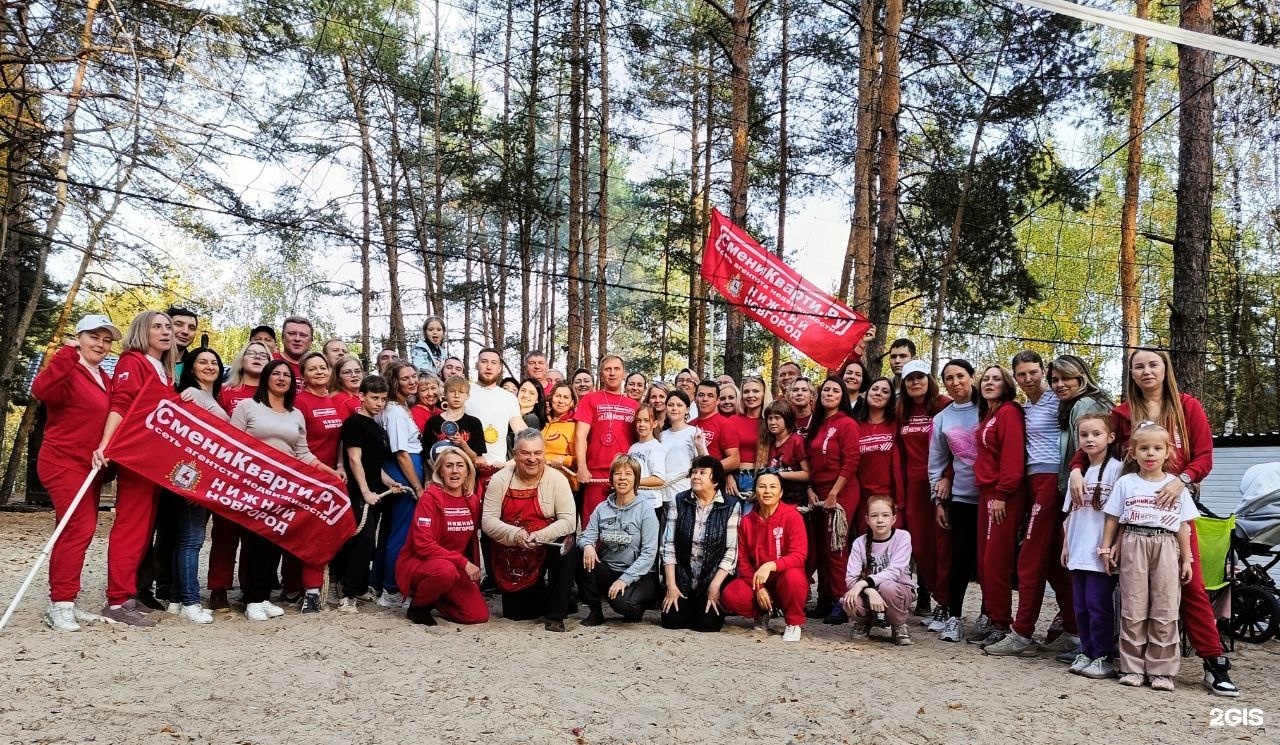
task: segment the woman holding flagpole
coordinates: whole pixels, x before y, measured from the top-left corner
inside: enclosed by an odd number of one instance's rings
[[[108,551],[107,605],[102,614],[111,620],[140,627],[153,627],[156,622],[148,618],[136,600],[138,568],[146,552],[153,531],[159,488],[148,479],[126,468],[117,468],[116,518],[110,532]],[[168,388],[173,384],[174,368],[173,330],[170,318],[160,311],[144,311],[134,318],[123,341],[123,353],[115,366],[109,410],[97,448],[93,453],[93,464],[100,467],[108,464],[104,451],[135,400],[150,386],[158,385]]]
[[[102,479],[94,469],[93,452],[110,410],[111,379],[99,366],[121,333],[105,315],[87,315],[77,323],[75,340],[67,344],[51,357],[47,367],[38,374],[32,385],[32,395],[44,405],[46,414],[44,437],[37,462],[37,472],[54,505],[56,521],[68,520],[63,533],[53,546],[49,561],[50,603],[43,621],[55,631],[80,631],[79,622],[97,618],[76,607],[85,556],[96,529]],[[72,511],[72,503],[80,487],[92,476],[92,481],[81,500]]]

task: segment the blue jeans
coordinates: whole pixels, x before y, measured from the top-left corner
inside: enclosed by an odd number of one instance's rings
[[[179,499],[180,504],[176,506],[177,533],[172,560],[172,585],[169,600],[186,605],[200,604],[201,596],[198,567],[200,551],[205,539],[206,526],[209,518],[209,511],[184,499]]]
[[[407,493],[388,495],[381,500],[382,510],[382,524],[379,531],[379,545],[375,553],[374,565],[371,581],[375,589],[381,588],[390,593],[398,592],[395,567],[399,554],[406,540],[416,506],[416,500]],[[394,480],[408,487],[409,483],[395,459],[384,462],[383,470]],[[421,484],[423,476],[421,454],[409,454]]]

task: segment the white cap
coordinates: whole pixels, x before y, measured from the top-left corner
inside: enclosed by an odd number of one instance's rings
[[[902,369],[901,374],[902,378],[904,379],[913,374],[918,373],[923,373],[927,378],[931,373],[929,362],[917,359],[913,359],[905,364]]]
[[[118,327],[113,324],[107,316],[98,314],[84,316],[76,325],[75,332],[77,335],[84,332],[100,329],[105,329],[111,332],[113,339],[117,341],[122,338],[122,334]]]

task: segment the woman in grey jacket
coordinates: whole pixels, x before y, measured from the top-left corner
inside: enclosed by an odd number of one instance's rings
[[[637,488],[641,475],[640,462],[627,454],[619,454],[610,467],[610,483],[613,491],[593,513],[578,541],[582,554],[582,563],[578,570],[578,587],[590,610],[582,626],[603,625],[602,598],[607,598],[612,609],[628,621],[640,620],[656,591],[656,583],[651,571],[658,552],[658,518],[648,502],[637,498]]]
[[[942,369],[943,384],[953,402],[934,417],[931,433],[929,460],[929,479],[933,490],[937,521],[943,532],[939,534],[939,552],[949,551],[951,561],[945,576],[939,576],[937,582],[949,582],[949,616],[938,638],[944,641],[959,642],[963,636],[962,610],[970,576],[977,562],[977,537],[978,490],[975,483],[973,469],[977,451],[975,441],[978,419],[972,365],[963,359],[952,359]]]

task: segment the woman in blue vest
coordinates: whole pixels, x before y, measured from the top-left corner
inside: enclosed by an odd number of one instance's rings
[[[726,476],[721,461],[703,454],[691,462],[690,481],[691,489],[680,493],[669,507],[662,547],[666,593],[662,606],[661,625],[669,629],[691,629],[702,632],[715,632],[722,628],[725,614],[721,600],[721,589],[736,570],[738,526],[741,515],[741,504],[738,498],[723,491]]]

